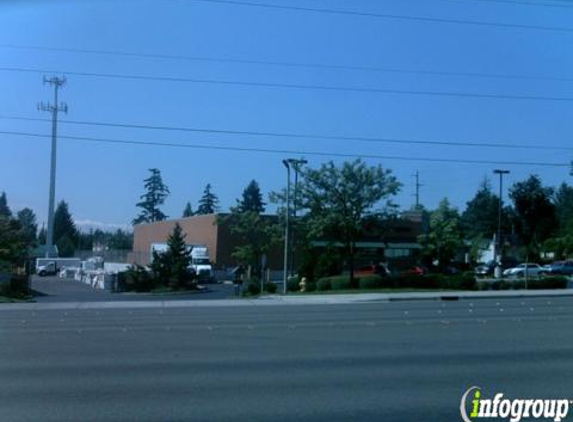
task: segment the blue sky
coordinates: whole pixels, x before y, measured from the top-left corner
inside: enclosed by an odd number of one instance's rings
[[[225,58],[464,72],[573,77],[572,33],[397,20],[268,9],[185,0],[93,1],[7,1],[0,3],[0,44],[6,44]],[[329,135],[562,146],[571,146],[572,102],[510,100],[385,94],[122,80],[70,76],[61,96],[70,106],[65,119],[238,130],[310,133]],[[284,187],[286,177],[281,155],[95,144],[62,139],[59,144],[57,197],[68,201],[76,219],[126,225],[137,213],[135,206],[148,168],[159,167],[172,193],[164,208],[168,215],[178,217],[189,199],[195,207],[206,183],[211,183],[224,209],[231,205],[251,179],[257,179],[265,193]],[[0,66],[83,72],[116,73],[226,80],[389,89],[573,97],[573,81],[523,80],[304,68],[154,59],[29,50],[0,47]],[[457,159],[569,162],[573,156],[567,151],[421,146],[345,141],[305,140],[61,125],[61,135],[230,146]],[[573,27],[573,8],[553,7],[466,0],[264,0],[276,4],[345,9],[381,13],[547,26]],[[1,135],[0,190],[6,190],[12,208],[32,207],[45,222],[47,209],[49,139]],[[460,208],[473,196],[480,181],[497,166],[367,159],[392,169],[405,186],[396,201],[405,209],[413,204],[413,174],[419,169],[424,186],[421,195],[423,204],[432,209],[444,195]],[[0,71],[0,116],[50,117],[36,110],[36,102],[51,100],[52,93],[39,74]],[[572,180],[566,168],[510,167],[509,184],[537,172],[549,186]],[[0,130],[50,133],[49,123],[0,120]],[[310,165],[317,166],[329,158],[308,156]]]

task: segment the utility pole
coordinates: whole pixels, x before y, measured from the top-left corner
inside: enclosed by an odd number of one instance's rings
[[[288,290],[288,261],[289,239],[289,225],[290,203],[290,163],[286,159],[282,161],[287,170],[287,190],[286,201],[285,224],[285,229],[284,252],[284,262],[283,279],[284,283],[283,290],[283,294],[286,295]]]
[[[415,192],[414,197],[415,195],[415,209],[419,209],[420,205],[420,188],[423,186],[420,182],[420,178],[419,171],[416,171],[415,176],[414,174],[415,180]]]
[[[51,153],[50,180],[48,218],[48,226],[46,240],[46,258],[55,255],[54,246],[54,218],[55,200],[56,178],[57,144],[57,129],[58,113],[61,112],[67,113],[68,108],[66,104],[62,102],[58,103],[58,90],[66,84],[66,77],[59,78],[54,76],[50,78],[44,76],[43,80],[44,84],[49,84],[54,87],[54,103],[46,103],[42,102],[38,104],[38,110],[52,113],[52,130]]]
[[[498,221],[498,226],[497,241],[494,250],[494,260],[497,264],[495,268],[495,277],[500,279],[501,275],[501,269],[502,247],[501,222],[502,218],[503,188],[503,176],[511,172],[507,170],[495,169],[494,174],[499,174],[499,198]]]

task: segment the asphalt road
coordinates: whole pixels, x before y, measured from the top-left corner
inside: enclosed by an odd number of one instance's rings
[[[116,301],[163,300],[167,299],[172,300],[209,299],[228,299],[234,297],[233,285],[213,284],[205,284],[205,291],[182,294],[172,294],[168,295],[162,294],[120,293],[113,293],[103,290],[97,290],[88,285],[82,283],[72,279],[63,279],[56,277],[42,277],[34,276],[32,279],[32,289],[34,293],[34,300],[40,303],[53,302],[85,302]]]
[[[459,402],[464,391],[474,385],[482,387],[486,396],[501,392],[513,398],[573,398],[573,298],[543,299],[539,298],[448,302],[409,302],[327,306],[207,307],[153,309],[10,310],[9,305],[0,305],[0,420],[5,421],[150,421],[345,422],[350,421],[459,422]]]

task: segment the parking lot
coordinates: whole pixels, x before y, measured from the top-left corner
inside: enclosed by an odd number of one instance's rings
[[[135,293],[128,292],[124,293],[113,293],[108,291],[95,289],[88,285],[82,283],[73,279],[63,279],[55,277],[42,277],[34,276],[32,279],[32,288],[34,299],[38,302],[83,302],[106,301],[147,300],[178,300],[201,299],[227,299],[232,297],[233,293],[233,286],[222,284],[213,284],[205,285],[203,290],[196,292],[167,294]]]

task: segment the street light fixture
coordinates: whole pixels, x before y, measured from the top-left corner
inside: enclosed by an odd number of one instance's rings
[[[495,169],[493,174],[498,174],[500,179],[499,186],[499,199],[498,222],[498,226],[497,241],[494,250],[494,261],[496,262],[495,273],[496,278],[501,278],[501,265],[502,251],[501,228],[503,195],[503,176],[511,172],[507,170]]]

